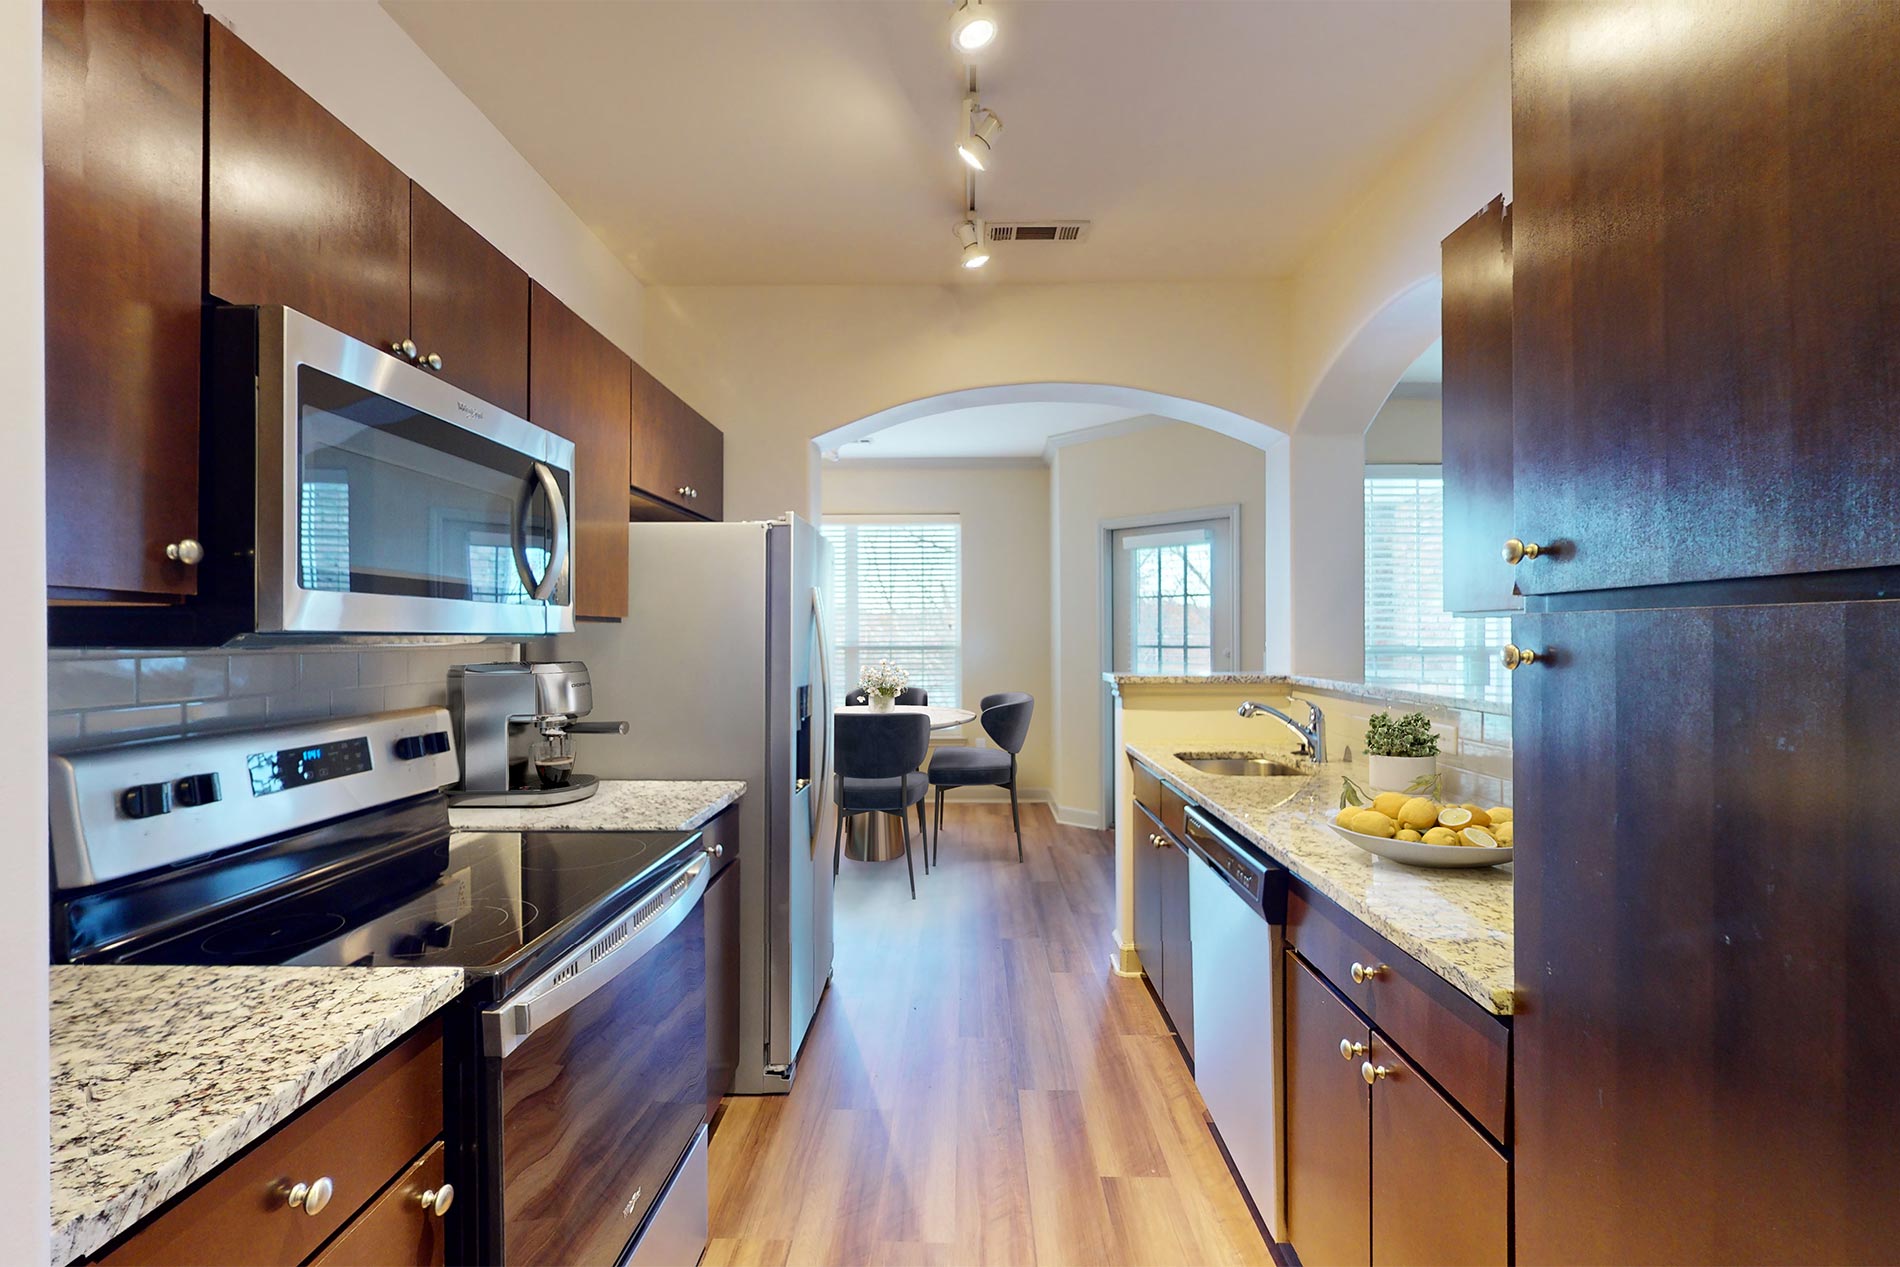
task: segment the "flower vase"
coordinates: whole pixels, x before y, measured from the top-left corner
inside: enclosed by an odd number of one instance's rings
[[[876,693],[870,693],[868,697],[870,711],[874,713],[887,713],[893,711],[895,704],[895,696]]]

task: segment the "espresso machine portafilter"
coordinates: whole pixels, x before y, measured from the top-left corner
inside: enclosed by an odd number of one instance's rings
[[[596,776],[573,773],[575,734],[628,734],[626,722],[583,722],[594,706],[588,667],[580,660],[460,665],[449,670],[449,701],[464,778],[449,794],[451,804],[474,807],[487,806],[559,805],[588,798],[599,788]]]

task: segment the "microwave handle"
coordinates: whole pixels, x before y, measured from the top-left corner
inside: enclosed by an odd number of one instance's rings
[[[554,473],[545,463],[536,461],[533,465],[518,506],[512,534],[512,542],[516,565],[524,585],[534,600],[544,601],[550,598],[566,570],[571,529],[566,502]],[[554,523],[554,542],[548,565],[537,581],[526,556],[525,524],[538,486],[547,495]]]

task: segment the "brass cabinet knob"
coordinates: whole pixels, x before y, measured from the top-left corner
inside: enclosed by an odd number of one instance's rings
[[[1152,846],[1158,849],[1167,847],[1168,841],[1163,837],[1156,834],[1150,833],[1148,838]]]
[[[1546,553],[1547,548],[1533,542],[1525,542],[1516,538],[1510,538],[1504,544],[1502,554],[1504,561],[1514,566],[1526,559],[1535,559]]]
[[[418,364],[433,371],[441,371],[443,363],[439,354],[431,353],[417,358]]]
[[[1383,974],[1386,970],[1385,965],[1374,965],[1368,966],[1355,961],[1351,966],[1350,973],[1355,984],[1363,984]]]
[[[411,339],[405,338],[390,345],[390,350],[405,359],[414,362],[417,357],[417,347]]]
[[[1361,1073],[1364,1080],[1368,1085],[1373,1085],[1376,1081],[1388,1077],[1394,1072],[1391,1068],[1381,1065],[1375,1065],[1369,1061],[1362,1064]]]
[[[444,1217],[451,1207],[454,1199],[455,1192],[452,1184],[444,1183],[439,1188],[425,1191],[420,1194],[419,1203],[423,1211],[439,1218]]]
[[[1342,1058],[1348,1061],[1365,1056],[1368,1051],[1367,1045],[1362,1043],[1356,1043],[1348,1038],[1342,1038],[1339,1048]]]
[[[1502,649],[1502,664],[1508,671],[1514,671],[1522,666],[1536,663],[1540,658],[1539,652],[1508,643]]]
[[[188,565],[195,565],[202,561],[205,552],[200,542],[190,538],[186,538],[165,546],[165,554],[168,559]]]
[[[717,843],[706,845],[705,852],[710,856],[716,858],[722,857],[724,852],[723,844]]]
[[[686,486],[680,486],[676,488],[676,495],[684,499],[688,494],[689,490]]]
[[[330,1177],[324,1176],[308,1184],[300,1182],[289,1189],[286,1200],[289,1207],[302,1209],[307,1215],[316,1216],[329,1204],[334,1192],[334,1184]]]

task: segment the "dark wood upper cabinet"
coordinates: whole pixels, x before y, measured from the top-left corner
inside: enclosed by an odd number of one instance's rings
[[[1889,1057],[1900,1045],[1900,863],[1882,807],[1884,790],[1900,784],[1900,677],[1886,669],[1900,653],[1900,601],[1532,614],[1515,619],[1517,641],[1550,654],[1514,676],[1516,895],[1515,1140],[1518,1263],[1900,1262],[1900,1149],[1895,1148],[1900,1069]]]
[[[441,357],[440,377],[518,416],[526,416],[528,405],[530,298],[531,282],[526,273],[421,187],[410,183],[410,335],[421,358]]]
[[[668,507],[715,521],[723,518],[723,433],[636,362],[633,367],[633,386],[629,478],[630,488],[639,494],[635,512],[642,517],[678,517]],[[638,507],[641,500],[666,504],[646,509]]]
[[[65,0],[43,5],[47,504],[48,522],[47,584],[59,595],[182,597],[196,592],[196,570],[166,557],[165,546],[197,537],[205,23],[198,5],[180,0],[135,4]]]
[[[1369,1026],[1333,994],[1316,973],[1289,950],[1285,954],[1285,1123],[1287,1235],[1302,1263],[1318,1267],[1366,1267],[1372,1260],[1371,1160],[1368,1118],[1371,1091],[1359,1070],[1371,1043]],[[1341,1041],[1365,1050],[1341,1053]]]
[[[1514,570],[1502,557],[1502,544],[1513,535],[1512,283],[1510,210],[1501,195],[1453,232],[1442,244],[1444,586],[1446,610],[1459,613],[1511,611],[1522,606],[1514,591]]]
[[[1900,189],[1900,5],[1889,0],[1561,3],[1519,0],[1512,6],[1515,537],[1558,549],[1516,569],[1525,594],[1900,564],[1900,340],[1894,330],[1900,266],[1893,234]]]
[[[209,28],[208,287],[212,296],[230,303],[285,305],[380,349],[403,340],[410,332],[410,182],[404,174],[217,21]]]
[[[572,440],[576,444],[575,569],[575,609],[578,616],[617,619],[626,615],[629,506],[624,476],[627,472],[632,365],[629,357],[538,283],[532,285],[528,420]]]
[[[1371,1167],[1372,1263],[1377,1267],[1504,1267],[1511,1262],[1509,1166],[1503,1155],[1376,1030],[1367,1059],[1382,1071],[1371,1094]]]

